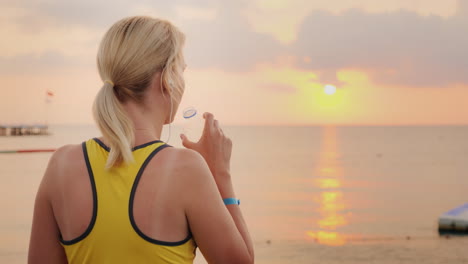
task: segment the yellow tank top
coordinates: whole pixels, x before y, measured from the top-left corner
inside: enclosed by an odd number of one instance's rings
[[[133,218],[133,199],[140,178],[148,162],[162,149],[171,146],[160,141],[153,141],[133,148],[135,163],[109,170],[104,169],[110,149],[98,139],[94,138],[82,143],[83,151],[91,183],[94,203],[92,219],[86,231],[77,238],[66,241],[60,238],[60,242],[63,246],[69,263],[97,263],[101,264],[110,263],[114,264],[125,263],[193,263],[195,256],[196,245],[191,235],[181,241],[175,242],[168,242],[156,240],[147,236],[138,229]]]

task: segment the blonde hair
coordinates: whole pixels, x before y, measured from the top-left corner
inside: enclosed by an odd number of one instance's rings
[[[134,129],[133,124],[122,105],[128,100],[133,100],[139,103],[143,102],[144,94],[156,73],[161,71],[161,90],[165,87],[170,87],[171,104],[174,98],[181,98],[185,85],[182,75],[183,67],[183,61],[182,48],[185,41],[185,35],[169,22],[164,20],[148,17],[137,16],[122,19],[114,24],[107,32],[101,41],[97,57],[97,64],[100,76],[103,81],[103,85],[96,97],[93,106],[93,116],[102,134],[107,140],[110,148],[110,152],[106,165],[107,170],[122,163],[129,163],[133,161],[132,148],[134,141]]]

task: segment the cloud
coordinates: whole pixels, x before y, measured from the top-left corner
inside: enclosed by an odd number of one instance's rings
[[[459,0],[456,15],[450,16],[429,15],[437,6],[435,2],[431,12],[421,14],[424,10],[410,11],[393,8],[391,12],[370,13],[359,9],[350,9],[335,13],[324,11],[314,11],[307,16],[298,28],[298,35],[295,41],[287,45],[271,34],[257,32],[250,19],[242,13],[246,5],[242,2],[234,2],[218,7],[216,23],[201,21],[184,25],[183,29],[187,32],[188,38],[186,50],[190,66],[202,68],[219,68],[231,71],[246,71],[251,70],[260,63],[274,63],[280,56],[294,56],[297,67],[317,73],[321,82],[342,85],[335,74],[344,69],[354,69],[366,72],[376,84],[404,86],[439,87],[455,84],[468,84],[468,52],[464,51],[468,44],[468,35],[463,33],[468,27],[468,0]]]
[[[296,92],[298,90],[292,85],[280,84],[272,82],[271,83],[267,83],[260,86],[260,88],[262,88],[268,91],[274,92],[277,93],[292,94]]]
[[[212,6],[219,1],[209,0],[200,0],[196,1],[190,0],[164,1],[142,0],[135,1],[123,0],[103,0],[99,1],[91,0],[70,1],[56,0],[12,0],[0,3],[0,9],[3,10],[15,8],[29,11],[27,16],[20,16],[14,23],[23,23],[29,27],[31,24],[31,15],[33,20],[38,17],[42,19],[47,18],[63,25],[80,25],[98,28],[106,29],[112,25],[115,21],[127,16],[138,15],[142,15],[141,12],[145,10],[151,10],[152,14],[159,17],[170,17],[174,19],[177,6],[180,6],[195,9],[199,9]]]
[[[374,13],[378,14],[405,10],[416,13],[423,16],[434,15],[445,17],[453,16],[456,12],[457,4],[457,0],[426,0],[421,5],[419,0],[396,0],[386,1],[364,0],[342,0],[338,1],[322,0],[252,0],[247,3],[246,14],[255,31],[261,33],[267,33],[272,35],[280,41],[287,44],[294,42],[297,36],[299,27],[307,16],[315,11],[323,11],[338,15],[351,9],[358,9],[368,13]]]
[[[59,70],[77,68],[94,67],[94,65],[89,62],[78,60],[74,57],[65,56],[58,52],[49,51],[40,54],[40,55],[25,54],[12,57],[8,57],[0,58],[0,76],[11,75],[23,75],[32,73],[35,74],[40,74],[53,72]]]
[[[137,4],[127,0],[99,1],[84,0],[80,1],[67,1],[53,0],[45,1],[27,0],[6,1],[8,2],[0,2],[0,9],[3,14],[0,18],[0,34],[5,37],[0,44],[0,62],[1,74],[32,73],[42,73],[46,71],[55,70],[60,66],[64,68],[82,66],[95,66],[95,59],[99,43],[106,30],[115,22],[124,17],[134,15],[152,15],[158,17],[164,17],[162,13],[175,18],[179,15],[189,20],[206,18],[213,15],[211,10],[203,7],[209,6],[209,1],[198,1],[198,8],[189,8],[185,3],[190,1],[186,0],[178,1],[181,5],[180,7],[167,2],[159,3],[155,6],[154,1],[140,0]]]
[[[468,0],[458,0],[457,3],[457,14],[460,16],[468,15]]]
[[[190,21],[190,23],[183,23],[181,27],[187,35],[187,44],[186,51],[188,64],[193,67],[210,68],[220,68],[233,71],[247,71],[257,64],[260,63],[274,60],[276,56],[280,55],[283,48],[279,42],[272,36],[254,32],[245,17],[241,12],[244,5],[242,1],[227,1],[222,5],[218,6],[217,18],[215,22],[197,21]]]
[[[213,8],[206,8],[194,7],[185,5],[175,6],[176,13],[179,18],[186,20],[195,20],[210,21],[212,22],[217,16],[217,9]]]
[[[291,47],[291,52],[298,56],[307,56],[311,61],[299,63],[302,68],[313,70],[323,70],[335,72],[341,69],[351,68],[365,70],[378,82],[387,84],[417,86],[430,86],[434,87],[460,83],[468,84],[468,54],[465,49],[468,45],[468,35],[464,33],[468,25],[468,19],[464,16],[456,16],[448,18],[443,18],[435,16],[422,16],[406,11],[401,11],[384,14],[370,14],[357,10],[351,10],[340,15],[335,15],[325,12],[314,12],[302,24],[297,41]]]
[[[8,14],[0,19],[0,33],[10,38],[0,44],[0,65],[7,65],[18,55],[16,64],[27,63],[27,55],[40,66],[52,57],[62,57],[65,66],[73,66],[70,60],[77,59],[79,65],[87,63],[94,65],[96,49],[101,37],[110,25],[122,17],[139,14],[165,17],[176,23],[187,35],[186,57],[189,67],[201,69],[221,69],[225,71],[244,72],[254,70],[257,64],[275,64],[280,57],[295,57],[295,67],[317,73],[320,82],[338,84],[336,73],[344,69],[354,69],[364,71],[378,84],[409,86],[427,86],[436,87],[459,83],[468,84],[468,52],[464,51],[468,44],[468,34],[464,34],[468,26],[468,0],[459,0],[456,15],[450,16],[421,15],[422,10],[410,11],[400,10],[393,6],[387,6],[388,12],[369,12],[362,9],[340,9],[339,13],[324,11],[307,11],[300,20],[289,25],[295,25],[297,34],[295,40],[289,43],[282,42],[271,32],[260,32],[254,23],[248,1],[222,1],[210,0],[198,1],[182,0],[174,2],[158,2],[143,0],[134,3],[126,0],[104,1],[33,1],[17,0],[0,6]],[[362,0],[372,11],[372,1]],[[279,24],[287,18],[277,16]],[[269,15],[281,12],[281,7]],[[60,60],[56,58],[51,68]],[[438,6],[433,3],[431,11]],[[295,13],[288,9],[287,15]],[[293,3],[299,3],[303,0],[297,0]]]
[[[39,56],[43,53],[52,52],[57,52],[66,56],[75,55],[77,60],[86,60],[94,62],[94,57],[101,37],[112,24],[123,17],[134,15],[148,15],[167,18],[183,28],[188,37],[187,54],[191,67],[218,68],[237,70],[247,69],[258,61],[267,61],[275,56],[277,44],[273,37],[253,32],[241,12],[244,5],[243,1],[224,2],[209,0],[196,1],[196,6],[192,0],[180,0],[176,2],[157,2],[146,0],[141,0],[135,3],[127,0],[103,1],[96,2],[91,0],[75,1],[18,1],[0,5],[1,10],[9,10],[16,15],[1,20],[0,33],[10,36],[11,40],[0,44],[0,58],[16,56],[22,61],[22,56],[30,55]]]

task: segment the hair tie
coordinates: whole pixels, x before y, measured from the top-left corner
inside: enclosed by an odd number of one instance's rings
[[[113,88],[115,86],[113,82],[109,80],[105,80],[104,83],[109,83]]]

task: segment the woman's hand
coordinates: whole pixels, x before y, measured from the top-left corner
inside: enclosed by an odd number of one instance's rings
[[[215,120],[213,114],[206,112],[203,115],[205,122],[204,129],[201,137],[197,143],[191,141],[183,134],[179,135],[181,136],[183,146],[189,149],[195,150],[201,154],[207,163],[217,182],[221,178],[230,177],[230,162],[232,147],[232,141],[224,135],[223,130],[220,128],[218,120]]]

